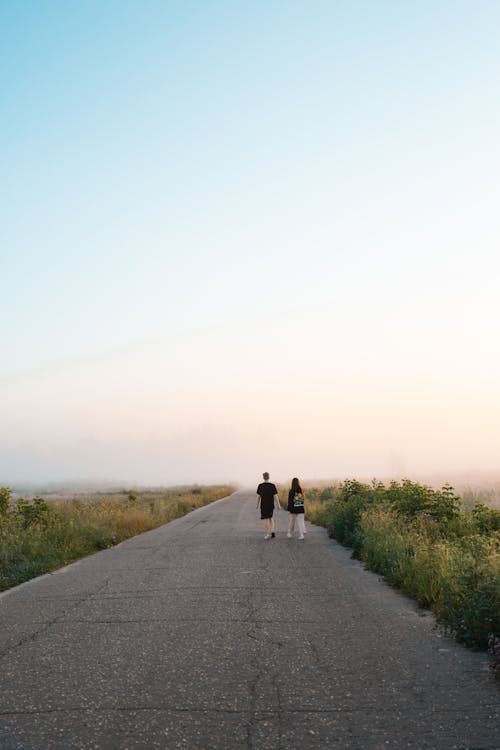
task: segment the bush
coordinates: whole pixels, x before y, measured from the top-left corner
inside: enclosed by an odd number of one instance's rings
[[[479,648],[489,647],[496,672],[500,673],[500,547],[500,512],[479,503],[463,513],[460,499],[449,484],[438,491],[411,481],[391,482],[387,487],[375,480],[371,486],[349,479],[333,492],[313,491],[308,493],[313,499],[313,514],[306,509],[309,518],[327,527],[329,533],[342,543],[353,548],[353,555],[361,558],[367,566],[383,575],[390,584],[397,586],[415,598],[421,605],[431,607],[442,627],[466,645]]]
[[[11,496],[11,492],[10,488],[6,487],[0,487],[0,519],[6,516],[9,509]]]
[[[493,532],[500,532],[500,511],[489,507],[481,503],[477,503],[473,508],[471,514],[479,532],[479,533],[486,534]]]
[[[18,500],[16,504],[16,513],[21,520],[24,528],[37,524],[43,526],[48,524],[50,518],[51,510],[45,500],[39,497],[35,497],[32,502],[22,499]]]
[[[6,490],[0,496],[8,501],[0,525],[0,591],[42,573],[47,572],[93,552],[109,547],[137,534],[160,525],[232,492],[232,488],[227,486],[200,488],[195,494],[191,490],[177,491],[169,490],[156,492],[148,491],[141,493],[110,493],[107,499],[86,502],[70,501],[47,503],[41,498],[36,498],[32,501],[19,500],[13,507],[10,503],[10,491]]]
[[[369,506],[373,504],[376,497],[377,490],[354,480],[347,480],[340,487],[335,500],[331,504],[326,514],[328,524],[331,528],[334,537],[347,546],[358,548],[358,531],[361,515]]]
[[[428,521],[417,522],[405,520],[393,511],[377,508],[362,515],[358,533],[359,555],[369,568],[381,573],[389,583],[397,586],[414,597],[423,606],[429,606],[440,594],[442,582],[442,551],[438,545],[434,545],[424,534]]]
[[[392,481],[387,489],[383,488],[382,492],[396,513],[405,516],[414,517],[419,514],[430,513],[432,490],[426,486],[416,483],[404,479],[401,483]]]
[[[441,522],[452,520],[460,514],[461,501],[450,485],[446,485],[440,490],[436,491],[424,485],[406,480],[400,482],[391,482],[387,490],[382,485],[378,485],[379,495],[388,501],[396,512],[407,517],[414,517],[427,515]]]
[[[454,547],[456,558],[454,568],[446,580],[440,599],[435,602],[433,608],[439,621],[447,631],[455,635],[458,641],[473,647],[486,648],[491,637],[500,636],[500,560],[498,555],[499,547],[498,540],[477,536],[468,538],[467,544]]]

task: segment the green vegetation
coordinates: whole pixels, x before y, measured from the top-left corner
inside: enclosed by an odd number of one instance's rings
[[[479,503],[466,509],[452,487],[447,485],[438,490],[407,480],[386,485],[375,481],[370,485],[348,480],[336,486],[308,492],[307,516],[310,521],[327,527],[329,534],[343,544],[353,548],[353,555],[361,560],[371,569],[383,575],[388,582],[412,596],[423,606],[430,607],[442,627],[464,645],[489,650],[495,675],[500,678],[500,511]]]
[[[231,493],[234,489],[228,486],[198,487],[188,489],[155,491],[132,491],[94,496],[84,499],[47,502],[39,497],[29,500],[21,499],[13,502],[9,488],[0,488],[0,591],[42,574],[46,573],[93,552],[107,548],[135,535],[156,527]]]

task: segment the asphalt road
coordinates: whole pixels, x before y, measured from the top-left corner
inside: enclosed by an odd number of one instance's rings
[[[354,748],[364,750],[395,748],[500,748],[499,692],[489,676],[486,655],[470,652],[434,631],[432,617],[350,558],[349,552],[327,538],[324,530],[307,524],[306,541],[285,538],[287,513],[278,513],[278,538],[265,542],[255,508],[255,495],[240,493],[0,596],[0,750],[147,749],[265,749]]]

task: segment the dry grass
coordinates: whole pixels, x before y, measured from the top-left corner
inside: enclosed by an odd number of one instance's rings
[[[94,495],[70,500],[58,500],[48,503],[41,499],[3,503],[0,519],[0,590],[6,589],[42,573],[48,572],[88,554],[114,545],[126,539],[166,523],[191,511],[230,494],[234,488],[226,486],[177,489],[149,490]]]

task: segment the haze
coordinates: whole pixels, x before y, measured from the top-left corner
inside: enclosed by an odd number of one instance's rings
[[[44,1],[0,6],[1,142],[1,250],[0,485],[25,481],[114,480],[152,484],[225,481],[253,482],[266,469],[276,478],[307,477],[453,475],[497,471],[500,440],[499,262],[500,5],[496,0],[410,3],[295,1],[271,3],[199,2],[91,2],[68,4]]]

